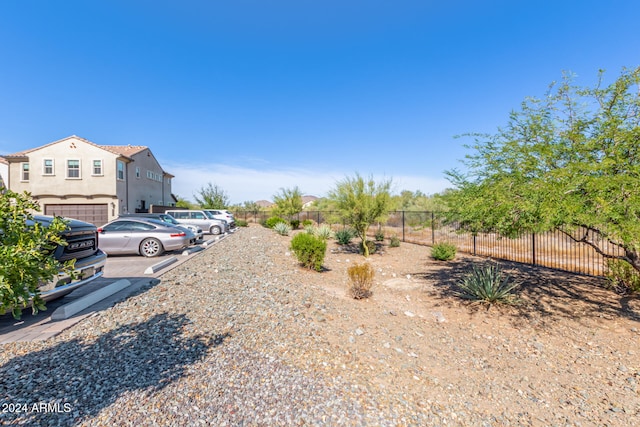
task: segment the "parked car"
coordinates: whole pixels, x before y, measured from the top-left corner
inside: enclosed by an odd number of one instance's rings
[[[159,256],[166,251],[179,250],[189,246],[189,242],[194,236],[190,231],[176,227],[155,219],[132,218],[120,218],[112,221],[98,228],[100,248],[108,254],[137,254],[149,257]]]
[[[214,218],[210,213],[205,210],[167,210],[165,213],[170,215],[176,219],[179,223],[196,225],[202,228],[203,231],[213,235],[218,235],[229,231],[229,225],[224,221]]]
[[[136,213],[134,214],[124,214],[119,216],[119,218],[125,218],[136,217],[146,219],[154,219],[159,220],[173,226],[186,229],[195,235],[194,236],[190,244],[194,245],[203,240],[203,232],[201,228],[197,225],[185,224],[179,223],[175,218],[168,214],[162,213]]]
[[[45,301],[50,301],[59,298],[84,285],[102,276],[107,256],[99,247],[97,228],[92,224],[73,219],[65,218],[68,228],[60,234],[67,241],[67,246],[58,245],[52,254],[61,264],[75,258],[73,275],[61,271],[56,279],[39,287],[41,298]],[[33,220],[47,227],[53,221],[54,216],[34,215]]]
[[[214,218],[222,220],[226,222],[229,226],[230,230],[234,230],[236,227],[236,225],[234,217],[226,211],[224,210],[218,210],[206,209],[205,211],[211,214]]]

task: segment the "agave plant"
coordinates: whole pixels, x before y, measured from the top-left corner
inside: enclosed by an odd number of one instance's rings
[[[479,266],[474,266],[471,272],[460,281],[458,283],[460,290],[459,294],[461,297],[491,304],[498,303],[502,303],[511,304],[515,302],[515,296],[513,292],[519,285],[511,280],[510,275],[503,275],[501,268],[496,264],[490,263]]]
[[[291,231],[292,231],[292,227],[287,223],[283,222],[279,222],[275,224],[273,228],[275,232],[283,236],[288,236]]]
[[[324,240],[327,240],[333,237],[333,231],[330,226],[326,224],[322,224],[316,228],[315,233],[316,236]]]

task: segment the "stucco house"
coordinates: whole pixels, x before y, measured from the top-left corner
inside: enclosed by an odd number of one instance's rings
[[[143,212],[148,210],[150,205],[175,206],[176,201],[171,190],[171,174],[164,171],[148,147],[142,146],[115,146],[99,145],[74,135],[33,149],[2,156],[3,162],[6,166],[4,185],[15,192],[28,191],[40,204],[41,212],[48,215],[56,215],[74,218],[101,225],[123,213]]]

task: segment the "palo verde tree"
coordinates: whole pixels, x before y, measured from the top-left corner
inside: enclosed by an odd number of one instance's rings
[[[469,146],[473,151],[463,162],[469,169],[465,174],[455,171],[446,172],[456,189],[447,193],[446,198],[451,216],[473,231],[495,230],[505,236],[514,237],[524,232],[541,232],[557,229],[576,241],[587,244],[606,258],[627,261],[636,271],[640,271],[640,100],[639,94],[640,68],[623,70],[614,83],[604,84],[604,73],[600,71],[598,83],[592,88],[576,87],[572,76],[565,75],[561,83],[551,85],[544,99],[525,99],[520,110],[512,112],[506,126],[493,135],[474,135],[475,144]],[[621,254],[612,254],[603,250],[602,242],[607,242],[621,249]]]
[[[33,220],[32,210],[38,210],[38,203],[33,201],[28,193],[16,193],[0,187],[0,315],[11,310],[14,317],[19,318],[23,309],[31,304],[33,313],[46,309],[43,301],[39,295],[39,286],[54,279],[61,269],[72,271],[73,261],[62,265],[54,258],[53,253],[57,245],[66,245],[65,241],[59,235],[68,227],[61,218],[55,218],[47,227]]]
[[[207,186],[201,188],[197,193],[201,196],[193,195],[196,201],[203,209],[224,209],[229,203],[229,198],[226,192],[221,187],[216,184],[209,182]]]
[[[390,195],[392,181],[391,179],[376,183],[372,177],[366,179],[356,173],[354,177],[347,177],[336,184],[335,188],[328,193],[328,197],[336,206],[343,221],[352,226],[362,240],[363,252],[365,258],[369,256],[366,233],[370,225],[381,220],[390,210],[392,203],[391,193]]]
[[[273,196],[275,206],[273,212],[276,215],[284,216],[290,219],[297,214],[302,211],[303,205],[302,198],[302,194],[299,188],[296,186],[292,188],[280,188],[279,192]]]

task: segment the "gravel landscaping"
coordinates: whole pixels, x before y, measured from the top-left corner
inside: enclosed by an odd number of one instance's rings
[[[301,269],[287,247],[291,239],[259,226],[244,228],[162,276],[160,282],[83,321],[53,339],[43,342],[4,344],[0,353],[0,421],[3,425],[166,426],[216,425],[221,426],[326,425],[381,426],[411,425],[526,426],[637,426],[640,412],[638,345],[640,341],[640,303],[637,297],[622,297],[603,288],[598,279],[506,264],[505,269],[523,284],[518,306],[488,309],[462,301],[452,294],[456,281],[472,263],[484,260],[459,255],[453,263],[439,263],[429,258],[429,248],[404,243],[398,248],[384,248],[369,259],[377,275],[372,298],[357,301],[348,297],[346,268],[364,258],[331,242],[322,273]]]

